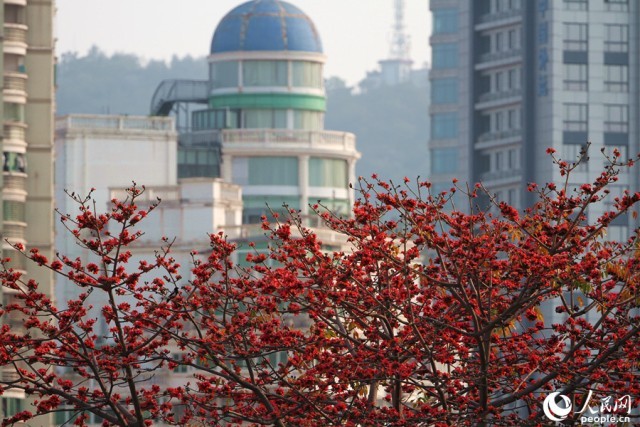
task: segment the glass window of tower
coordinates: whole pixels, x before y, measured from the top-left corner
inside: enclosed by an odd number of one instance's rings
[[[436,148],[431,150],[431,173],[453,173],[457,171],[458,161],[457,156],[457,148]]]
[[[564,0],[565,9],[568,10],[581,10],[585,11],[588,10],[588,0]]]
[[[322,88],[323,84],[322,73],[322,64],[308,61],[292,61],[292,86],[297,87]]]
[[[252,109],[244,111],[244,127],[251,129],[269,129],[267,128],[283,129],[287,129],[287,111],[282,109]]]
[[[458,9],[435,9],[433,12],[433,33],[435,34],[456,33],[458,30]]]
[[[588,68],[587,64],[570,64],[568,63],[563,65],[564,69],[564,89],[571,91],[586,91],[588,87],[588,80],[587,76]]]
[[[431,82],[431,102],[434,104],[439,104],[458,103],[458,80],[455,78],[443,78],[441,79],[433,79]]]
[[[605,90],[611,92],[628,92],[629,88],[629,71],[627,65],[605,65],[605,77],[604,81],[605,85]]]
[[[295,129],[314,130],[314,131],[323,130],[324,114],[320,112],[307,110],[294,110],[293,113],[293,121],[294,119],[293,128]]]
[[[433,66],[435,69],[450,68],[456,68],[458,65],[458,47],[457,43],[441,43],[433,45]]]
[[[223,62],[216,62],[211,64],[210,71],[210,80],[212,84],[212,88],[219,88],[238,87],[238,61],[225,61]]]
[[[243,86],[288,86],[287,71],[287,61],[260,61],[250,60],[243,62]]]
[[[605,106],[605,113],[604,130],[605,132],[626,133],[628,132],[629,124],[629,114],[628,105],[624,104],[609,104]]]
[[[267,186],[271,185],[286,186],[298,186],[298,159],[295,157],[252,157],[248,159],[248,184],[255,186]]]
[[[605,52],[628,52],[629,42],[629,26],[625,24],[613,24],[609,25],[605,25]]]
[[[584,51],[588,50],[588,28],[586,23],[564,23],[564,50],[571,51]]]
[[[456,138],[458,134],[458,120],[457,113],[453,112],[449,113],[438,113],[432,115],[432,138],[437,139],[447,139]]]
[[[316,187],[323,187],[346,188],[348,180],[348,170],[346,160],[336,159],[311,158],[309,161],[309,185]]]

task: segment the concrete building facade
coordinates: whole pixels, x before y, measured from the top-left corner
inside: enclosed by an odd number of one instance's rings
[[[50,258],[53,254],[53,167],[54,87],[54,39],[53,34],[54,4],[53,0],[3,0],[1,10],[3,26],[1,44],[2,51],[3,87],[1,94],[0,110],[3,121],[2,145],[3,169],[1,179],[2,197],[2,213],[0,219],[0,234],[2,238],[2,257],[12,259],[6,266],[22,272],[26,278],[35,280],[40,283],[44,292],[53,294],[53,278],[49,271],[29,262],[13,250],[10,244],[21,243],[28,249],[38,248],[42,254]],[[2,396],[1,416],[6,417],[25,409],[27,401],[23,392],[8,390]],[[6,290],[0,290],[3,304],[11,303],[14,294]],[[48,417],[33,421],[31,425],[49,425]],[[7,368],[2,371],[3,378],[16,376],[12,369]],[[19,318],[9,325],[17,330],[23,327]]]
[[[640,48],[640,3],[626,0],[534,0],[480,0],[471,2],[452,0],[431,0],[430,7],[433,14],[431,94],[430,174],[437,190],[449,189],[453,177],[463,182],[484,182],[500,199],[522,208],[534,201],[526,186],[530,182],[545,183],[562,179],[545,150],[551,146],[564,161],[575,162],[589,141],[589,161],[583,161],[572,175],[572,184],[590,182],[601,172],[606,161],[600,149],[610,156],[616,148],[627,158],[640,152],[638,123],[640,95],[638,84]],[[622,172],[619,181],[611,187],[612,198],[590,213],[591,220],[613,203],[612,199],[626,189],[638,191],[638,172]],[[634,219],[623,217],[608,230],[612,239],[625,238]]]

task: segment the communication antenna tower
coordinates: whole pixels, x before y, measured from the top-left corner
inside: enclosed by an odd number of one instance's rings
[[[394,0],[394,13],[395,17],[390,46],[390,59],[401,60],[409,60],[410,42],[410,37],[406,34],[404,20],[405,4],[405,0]]]

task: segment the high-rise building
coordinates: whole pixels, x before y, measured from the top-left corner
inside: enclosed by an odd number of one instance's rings
[[[2,148],[3,158],[3,171],[1,180],[2,216],[0,220],[0,232],[2,239],[2,256],[13,259],[7,266],[23,272],[27,278],[35,280],[41,284],[40,290],[52,294],[53,282],[51,272],[26,261],[24,257],[16,253],[8,242],[24,244],[27,249],[38,248],[47,258],[53,255],[54,220],[53,209],[53,175],[54,49],[53,26],[54,2],[50,0],[4,0],[0,9],[3,23],[2,52],[1,56],[4,82],[0,110],[3,121]],[[8,390],[2,395],[2,416],[6,417],[26,408],[24,392]],[[5,289],[0,289],[3,305],[11,302],[13,294]],[[2,370],[3,377],[17,375],[11,368],[7,367]],[[29,423],[33,425],[49,425],[47,417]],[[18,319],[9,326],[21,329],[22,323]]]
[[[625,0],[476,0],[472,1],[431,0],[430,7],[433,14],[431,92],[430,176],[437,190],[448,189],[453,178],[470,182],[482,181],[501,199],[519,207],[530,205],[533,196],[525,190],[529,182],[543,183],[562,180],[545,150],[551,146],[563,160],[575,162],[589,141],[588,161],[583,161],[571,176],[571,184],[590,182],[603,170],[605,160],[600,151],[610,154],[617,148],[624,158],[640,153],[638,116],[640,92],[638,85],[640,49],[638,32],[640,16],[640,2]],[[638,171],[620,173],[619,181],[610,187],[613,197],[626,189],[638,190]],[[625,238],[632,218],[622,217],[608,229],[611,239]],[[589,213],[592,219],[613,202],[611,198]]]

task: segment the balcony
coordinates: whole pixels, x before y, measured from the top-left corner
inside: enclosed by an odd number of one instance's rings
[[[26,193],[26,183],[27,175],[22,173],[14,172],[12,173],[4,172],[3,181],[3,190],[10,190],[13,192],[17,191]]]
[[[328,131],[320,131],[259,129],[235,129],[231,130],[224,130],[221,134],[222,143],[227,146],[235,144],[247,143],[260,144],[289,144],[292,146],[305,146],[311,148],[333,148],[352,151],[355,150],[355,135],[346,132]]]
[[[5,222],[2,226],[2,233],[3,239],[7,240],[11,243],[26,243],[25,235],[26,223],[13,223]]]
[[[521,9],[513,9],[509,10],[492,13],[485,14],[479,17],[476,26],[476,30],[483,30],[496,27],[510,25],[517,22],[521,20],[522,14],[523,13]]]
[[[27,25],[20,24],[4,23],[4,35],[5,47],[8,47],[7,44],[14,44],[26,49],[27,45],[27,31],[29,27],[25,26]]]
[[[4,139],[6,144],[6,140],[14,140],[18,141],[25,142],[26,134],[26,125],[15,122],[9,123],[4,123]]]
[[[507,90],[509,91],[491,92],[485,93],[479,96],[478,100],[475,106],[476,109],[490,108],[502,105],[511,103],[518,102],[521,97],[522,93],[522,89]]]
[[[479,70],[521,62],[523,60],[522,55],[522,49],[512,49],[512,50],[500,52],[491,52],[479,55],[478,62],[475,66],[476,70]]]
[[[26,95],[26,86],[27,74],[21,73],[4,73],[4,90],[6,91],[19,92]]]
[[[496,171],[491,171],[482,173],[480,177],[483,182],[488,182],[510,180],[514,178],[518,178],[519,179],[523,172],[519,169],[508,169],[510,170]]]
[[[522,129],[513,129],[511,130],[502,131],[496,132],[488,132],[480,135],[477,140],[475,147],[477,149],[482,149],[494,147],[502,145],[509,143],[517,142],[521,137]]]

